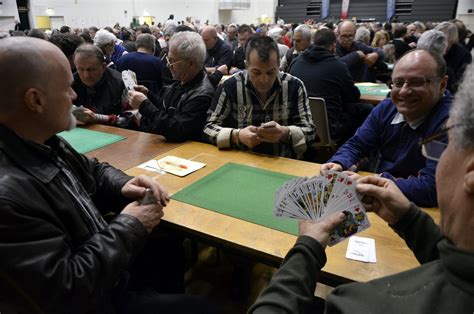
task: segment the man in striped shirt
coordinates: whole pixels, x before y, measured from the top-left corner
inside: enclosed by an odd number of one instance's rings
[[[279,72],[279,53],[277,45],[271,38],[263,36],[251,39],[247,45],[246,52],[246,70],[238,73],[224,82],[218,89],[210,109],[204,131],[205,138],[219,148],[234,148],[272,155],[296,158],[301,158],[315,137],[315,128],[308,103],[306,89],[300,80],[286,73]]]

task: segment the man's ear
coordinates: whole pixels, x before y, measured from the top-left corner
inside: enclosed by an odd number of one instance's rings
[[[46,99],[45,101],[44,96],[42,92],[35,88],[29,88],[25,93],[24,97],[24,101],[26,108],[32,112],[37,113],[42,113],[45,109]]]
[[[447,87],[448,80],[448,76],[446,74],[442,79],[441,77],[440,86],[440,95],[442,96],[444,92]]]
[[[474,156],[471,156],[466,168],[466,173],[464,177],[464,181],[463,186],[464,190],[469,194],[474,195]]]

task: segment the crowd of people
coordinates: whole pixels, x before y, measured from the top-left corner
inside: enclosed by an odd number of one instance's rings
[[[471,53],[474,38],[460,20],[431,23],[324,23],[240,25],[202,24],[198,21],[175,21],[172,14],[165,23],[149,26],[133,21],[129,27],[73,28],[66,26],[48,33],[37,29],[0,34],[0,110],[0,254],[0,312],[57,313],[219,313],[214,302],[183,294],[183,285],[156,287],[142,273],[157,273],[151,278],[180,277],[182,258],[180,249],[167,251],[168,265],[162,270],[143,267],[150,258],[148,244],[160,245],[166,236],[156,231],[170,197],[160,183],[146,176],[130,177],[108,164],[80,155],[56,133],[74,128],[77,123],[98,123],[159,134],[171,142],[202,141],[221,149],[233,149],[304,160],[318,139],[308,97],[320,97],[325,100],[331,137],[337,141],[338,149],[321,167],[321,171],[346,171],[356,180],[366,208],[380,216],[407,242],[422,266],[408,272],[372,282],[340,286],[324,301],[313,297],[318,274],[327,260],[324,251],[329,235],[345,217],[336,214],[318,223],[299,222],[300,236],[269,285],[248,312],[253,313],[289,313],[376,312],[383,308],[385,312],[472,312],[474,308],[474,249],[471,239],[474,228],[474,72]],[[376,106],[362,102],[355,82],[386,82],[391,92]],[[442,220],[440,228],[418,207],[440,207]],[[134,71],[138,83],[131,87],[124,83],[121,72]],[[168,247],[179,247],[182,239],[171,234]],[[140,201],[150,190],[155,200],[149,205]],[[356,173],[362,169],[378,175],[362,177]],[[110,222],[101,217],[106,212],[116,213]],[[392,71],[386,63],[394,63]]]

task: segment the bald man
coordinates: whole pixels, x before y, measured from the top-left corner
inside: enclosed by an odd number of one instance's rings
[[[356,27],[351,21],[345,21],[340,24],[338,28],[336,50],[336,55],[340,61],[346,64],[352,77],[355,82],[375,82],[376,78],[374,70],[377,66],[383,66],[384,54],[382,49],[373,48],[363,43],[355,41]]]
[[[220,66],[225,65],[230,65],[232,61],[233,55],[232,50],[230,45],[218,37],[215,27],[208,26],[202,29],[201,35],[206,47],[207,53],[206,59],[204,65],[208,74],[214,73]]]
[[[168,299],[151,292],[146,295],[147,309],[141,292],[130,290],[128,269],[145,244],[150,233],[159,223],[169,198],[161,186],[151,178],[143,176],[133,178],[107,164],[86,157],[78,153],[56,133],[75,127],[75,119],[71,113],[72,103],[76,95],[71,86],[73,79],[69,63],[60,49],[48,42],[35,38],[15,37],[1,40],[0,49],[0,198],[0,312],[6,313],[137,313],[140,306],[140,313],[162,312],[164,307],[178,310],[188,303],[181,298]],[[107,224],[100,214],[112,211],[118,214]],[[139,203],[147,192],[152,199],[146,204]],[[192,308],[201,308],[194,303]]]

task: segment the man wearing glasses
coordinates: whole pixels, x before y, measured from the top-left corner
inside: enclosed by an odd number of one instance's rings
[[[130,104],[134,109],[138,109],[142,117],[140,127],[142,131],[163,135],[169,141],[201,140],[202,130],[206,120],[207,111],[214,95],[215,91],[203,69],[206,52],[204,42],[199,34],[192,32],[187,31],[174,34],[169,41],[169,53],[166,58],[167,64],[175,81],[170,85],[163,87],[157,97],[142,87],[136,87],[137,91],[129,91]]]
[[[409,200],[420,206],[429,207],[437,206],[435,180],[436,161],[423,157],[417,143],[422,139],[441,130],[447,119],[452,97],[449,91],[445,90],[447,83],[446,66],[442,57],[425,50],[415,50],[403,56],[395,66],[392,76],[391,89],[391,99],[386,99],[376,106],[363,124],[356,132],[354,136],[345,143],[327,163],[321,166],[321,171],[330,170],[353,170],[357,171],[363,160],[377,151],[376,165],[368,170],[379,173],[383,177],[393,180]]]
[[[391,180],[374,176],[365,177],[359,180],[357,187],[358,192],[370,197],[363,198],[364,206],[388,223],[405,241],[422,265],[406,272],[368,282],[342,285],[333,290],[323,303],[315,300],[314,293],[319,271],[323,268],[326,261],[324,250],[331,232],[345,217],[339,213],[317,223],[306,221],[300,222],[300,236],[295,245],[288,253],[280,269],[274,276],[270,285],[262,294],[249,312],[253,314],[272,313],[455,313],[473,313],[474,307],[474,203],[474,65],[470,64],[456,96],[444,135],[449,135],[449,145],[436,144],[436,149],[431,143],[440,136],[433,136],[423,142],[425,152],[428,158],[439,159],[436,175],[441,222],[439,227],[429,215],[409,201]]]

